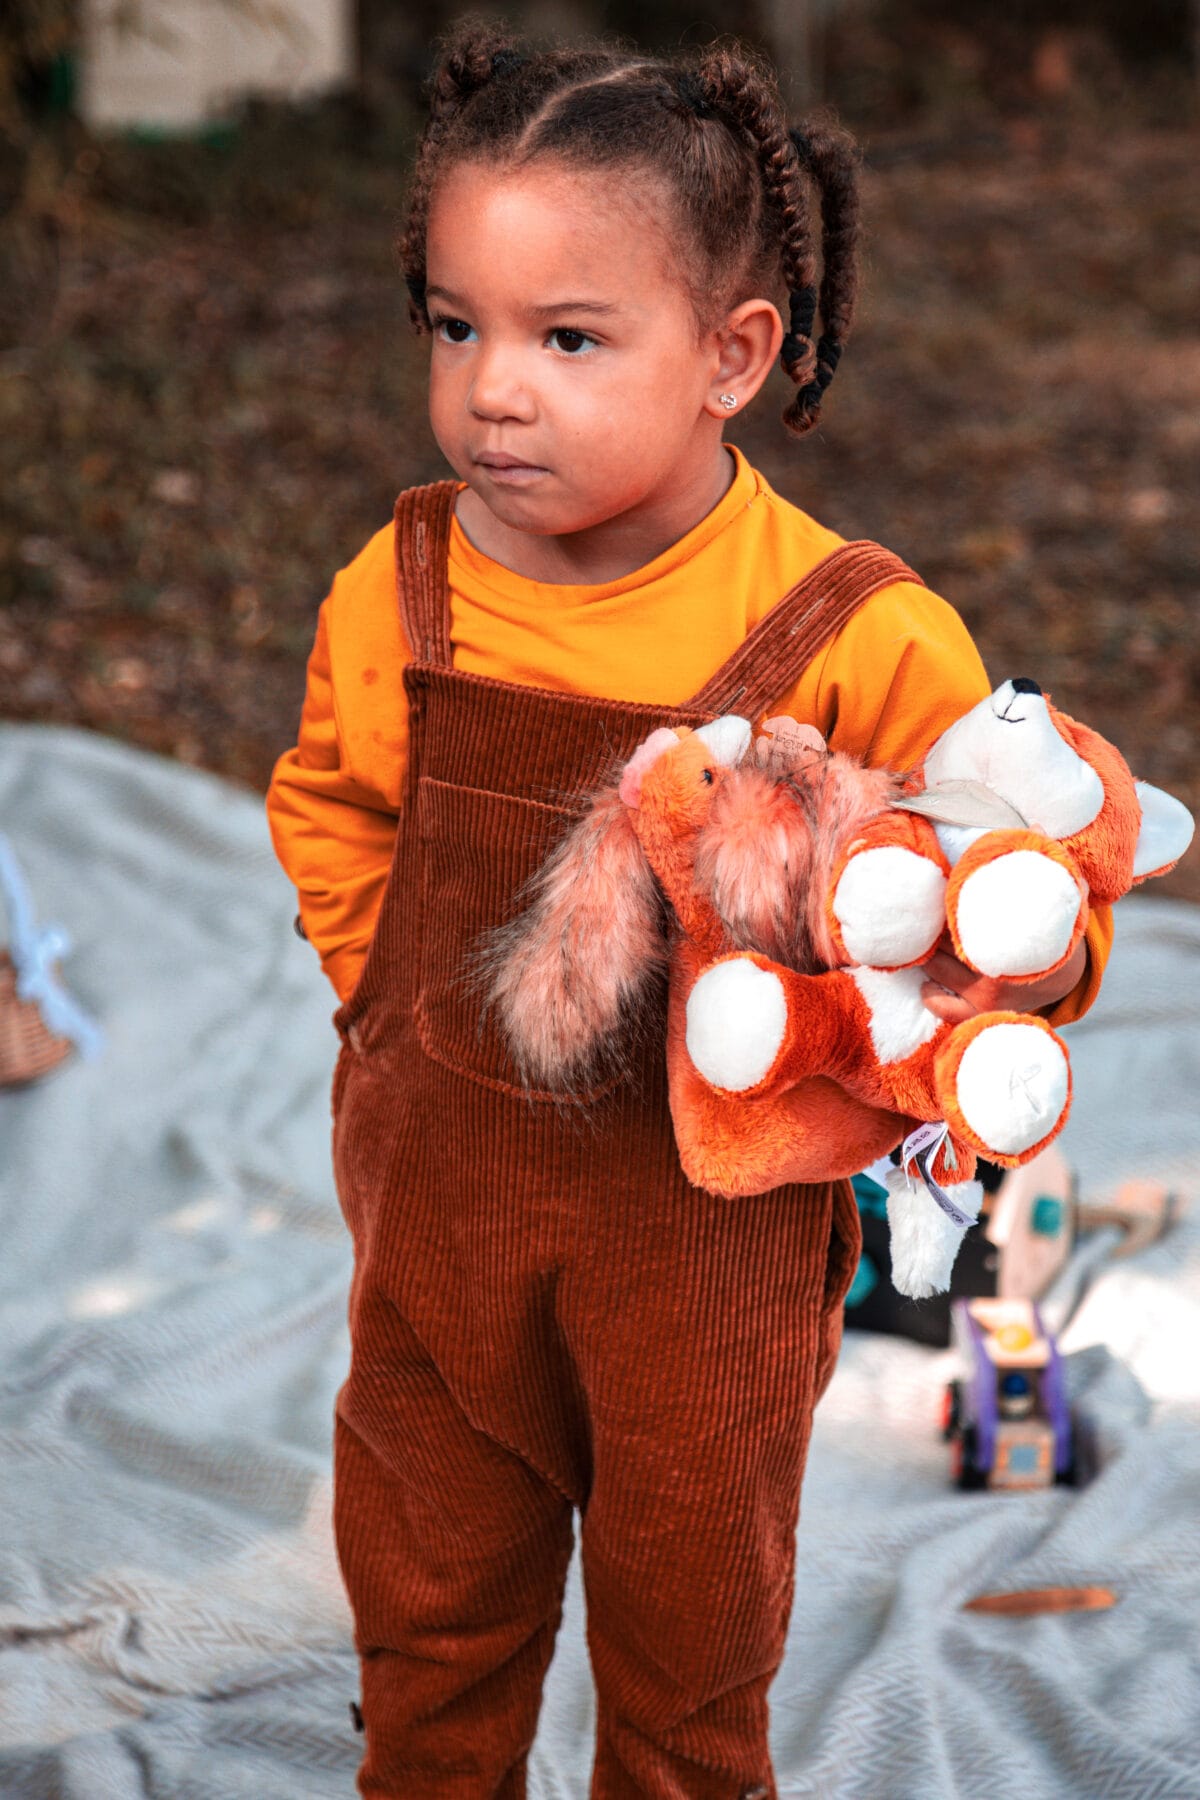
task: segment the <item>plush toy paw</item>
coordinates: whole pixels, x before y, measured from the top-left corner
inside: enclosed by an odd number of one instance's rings
[[[787,1002],[781,979],[748,956],[735,955],[707,967],[694,984],[686,1002],[686,1047],[699,1073],[715,1087],[739,1093],[757,1085],[768,1074],[782,1047],[787,1027]]]
[[[946,914],[956,954],[979,973],[998,979],[1035,979],[1063,965],[1075,948],[1088,920],[1087,890],[1073,859],[1053,841],[1035,832],[992,831],[969,848],[956,865],[946,892]]]
[[[893,970],[911,966],[928,958],[944,930],[948,864],[928,823],[907,813],[893,813],[874,823],[869,831],[852,844],[834,875],[829,906],[829,921],[835,953],[843,964]]]
[[[891,1278],[896,1291],[918,1300],[948,1290],[953,1267],[965,1230],[946,1214],[923,1183],[897,1168],[888,1172],[885,1179],[890,1236]],[[984,1196],[981,1184],[972,1180],[955,1185],[951,1191],[955,1204],[976,1219]]]
[[[988,1159],[1011,1166],[1056,1135],[1068,1115],[1071,1091],[1070,1068],[1065,1046],[1045,1021],[1029,1014],[983,1015],[955,1027],[939,1050],[936,1061],[938,1087],[951,1130]]]

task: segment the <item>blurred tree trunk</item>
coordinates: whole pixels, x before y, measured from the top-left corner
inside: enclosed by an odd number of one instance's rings
[[[61,228],[61,170],[58,150],[42,128],[52,67],[74,44],[75,24],[72,0],[4,0],[0,8],[0,349],[27,342],[49,320],[58,287]]]
[[[786,110],[792,114],[802,113],[821,99],[824,93],[824,66],[823,46],[826,0],[758,0],[762,24],[762,35],[776,68]]]

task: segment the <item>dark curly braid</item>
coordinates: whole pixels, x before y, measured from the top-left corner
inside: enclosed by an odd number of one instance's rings
[[[781,352],[782,361],[800,388],[784,417],[791,428],[801,433],[817,420],[821,399],[835,372],[852,325],[857,295],[857,249],[859,225],[858,151],[849,135],[824,122],[815,122],[806,131],[790,133],[800,164],[814,181],[819,195],[822,226],[821,273],[819,303],[822,331],[810,361],[811,337],[818,299],[811,274],[789,292],[790,324]]]
[[[787,426],[800,435],[816,424],[821,400],[835,370],[852,321],[857,282],[858,158],[851,138],[824,121],[814,122],[804,131],[787,129],[775,88],[751,62],[721,47],[702,57],[698,74],[709,109],[736,124],[759,157],[765,201],[778,226],[782,273],[788,291],[789,323],[781,348],[781,364],[799,391],[783,416]],[[818,305],[817,260],[810,227],[806,175],[815,183],[820,199],[822,226],[822,273],[819,302],[824,332],[815,345],[812,336]]]
[[[856,293],[857,159],[851,139],[823,120],[789,132],[774,80],[750,55],[722,46],[679,62],[632,56],[603,44],[526,54],[505,31],[477,23],[464,26],[449,40],[432,84],[430,120],[421,145],[400,252],[416,324],[427,327],[425,242],[430,200],[440,174],[456,162],[485,159],[490,167],[551,156],[576,167],[636,167],[664,183],[674,204],[693,307],[702,330],[708,328],[743,299],[787,290],[788,327],[781,350],[781,365],[798,389],[782,418],[797,436],[812,428],[850,330]],[[812,216],[814,189],[820,208],[820,277]],[[819,310],[822,335],[813,340]]]

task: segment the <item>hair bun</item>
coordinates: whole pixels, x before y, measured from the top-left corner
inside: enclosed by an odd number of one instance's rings
[[[491,72],[493,77],[502,78],[516,72],[527,60],[524,54],[512,47],[507,47],[493,52],[491,59]]]
[[[690,71],[686,71],[678,78],[677,89],[678,93],[688,109],[699,119],[711,117],[714,110],[703,84],[697,75]]]

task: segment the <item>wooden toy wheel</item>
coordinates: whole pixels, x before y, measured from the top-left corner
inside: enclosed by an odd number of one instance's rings
[[[960,1490],[979,1490],[987,1486],[987,1473],[976,1466],[977,1434],[974,1426],[965,1426],[955,1440],[953,1471],[956,1484]]]
[[[941,1426],[943,1439],[948,1442],[955,1438],[961,1419],[961,1383],[957,1380],[951,1380],[946,1385],[943,1396]]]

